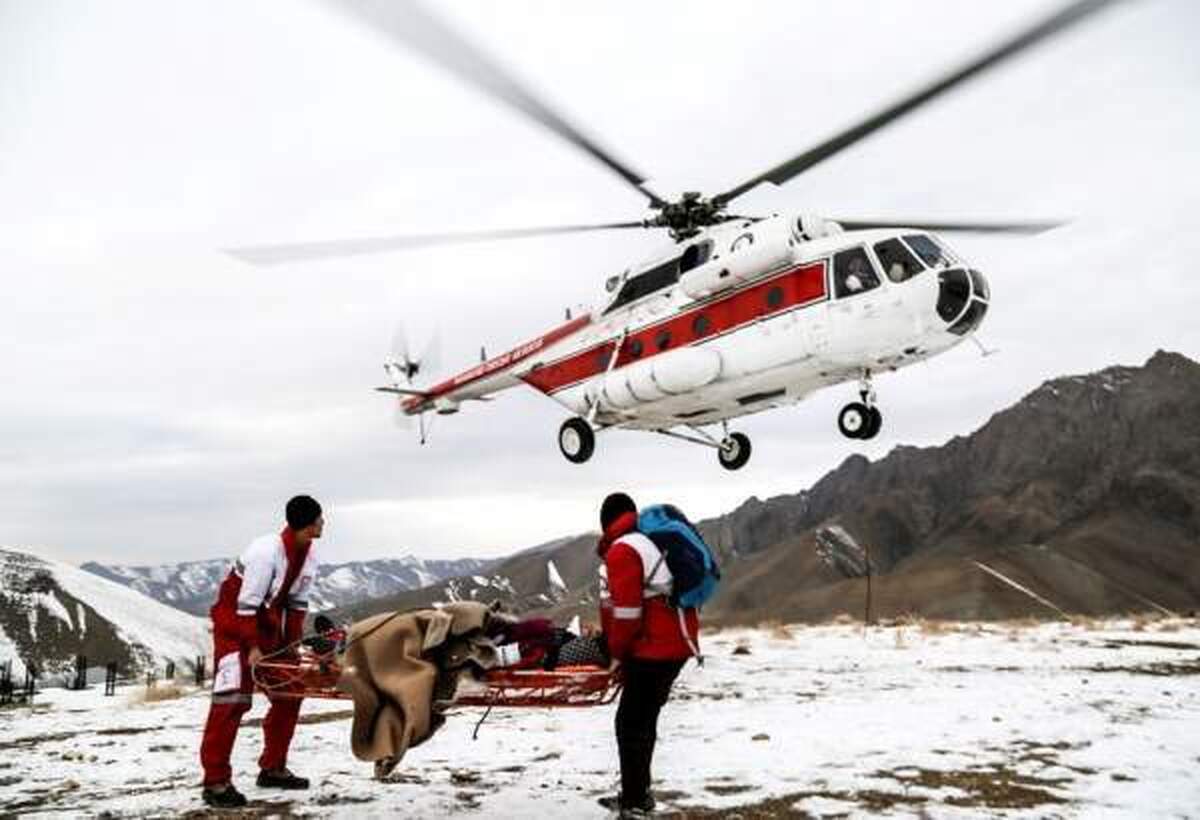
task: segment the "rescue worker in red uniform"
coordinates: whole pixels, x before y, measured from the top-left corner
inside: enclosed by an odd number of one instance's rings
[[[649,816],[655,807],[650,791],[652,758],[656,742],[659,713],[668,699],[674,681],[688,658],[698,654],[699,615],[694,608],[678,610],[669,603],[672,578],[661,551],[647,536],[637,531],[638,510],[632,499],[624,493],[614,493],[605,499],[599,512],[603,533],[597,550],[604,562],[601,568],[600,615],[609,655],[623,670],[624,686],[614,722],[621,769],[621,793],[615,797],[602,798],[599,803],[627,818]]]
[[[246,799],[233,785],[230,758],[243,715],[249,710],[254,689],[251,667],[264,656],[300,639],[318,563],[312,541],[321,537],[324,522],[318,501],[302,494],[291,499],[285,509],[287,525],[281,532],[256,538],[240,556],[219,588],[217,600],[211,610],[214,650],[214,674],[212,698],[200,750],[203,773],[203,801],[217,808],[234,808],[246,805]],[[304,790],[310,781],[295,775],[286,767],[287,753],[299,715],[300,698],[273,698],[263,724],[264,750],[259,760],[258,787]]]

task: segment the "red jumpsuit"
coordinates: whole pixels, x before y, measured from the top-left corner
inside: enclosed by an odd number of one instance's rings
[[[254,685],[248,661],[249,650],[256,645],[265,655],[300,639],[317,563],[312,547],[300,548],[290,527],[281,533],[262,536],[251,543],[231,569],[219,589],[217,601],[211,609],[214,649],[214,674],[212,699],[200,749],[205,787],[231,782],[230,757],[243,714],[250,709]],[[273,698],[263,724],[265,744],[258,764],[262,770],[283,770],[302,701],[298,698]]]

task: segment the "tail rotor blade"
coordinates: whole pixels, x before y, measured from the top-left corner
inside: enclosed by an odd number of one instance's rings
[[[437,373],[441,365],[441,355],[442,349],[440,332],[435,330],[430,337],[424,349],[418,362],[421,372],[428,376]]]

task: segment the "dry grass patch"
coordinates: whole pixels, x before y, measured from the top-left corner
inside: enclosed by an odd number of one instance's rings
[[[771,638],[778,640],[789,641],[794,639],[794,635],[789,626],[776,619],[768,619],[758,623],[757,628],[761,631],[767,632]]]
[[[136,704],[153,703],[177,699],[188,693],[181,685],[173,684],[158,684],[141,688],[130,696],[130,704]]]

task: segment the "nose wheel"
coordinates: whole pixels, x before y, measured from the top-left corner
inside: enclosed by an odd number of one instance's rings
[[[563,455],[568,461],[578,464],[583,463],[590,459],[595,449],[595,434],[590,424],[583,418],[575,417],[567,420],[561,425],[558,436],[558,444]]]

